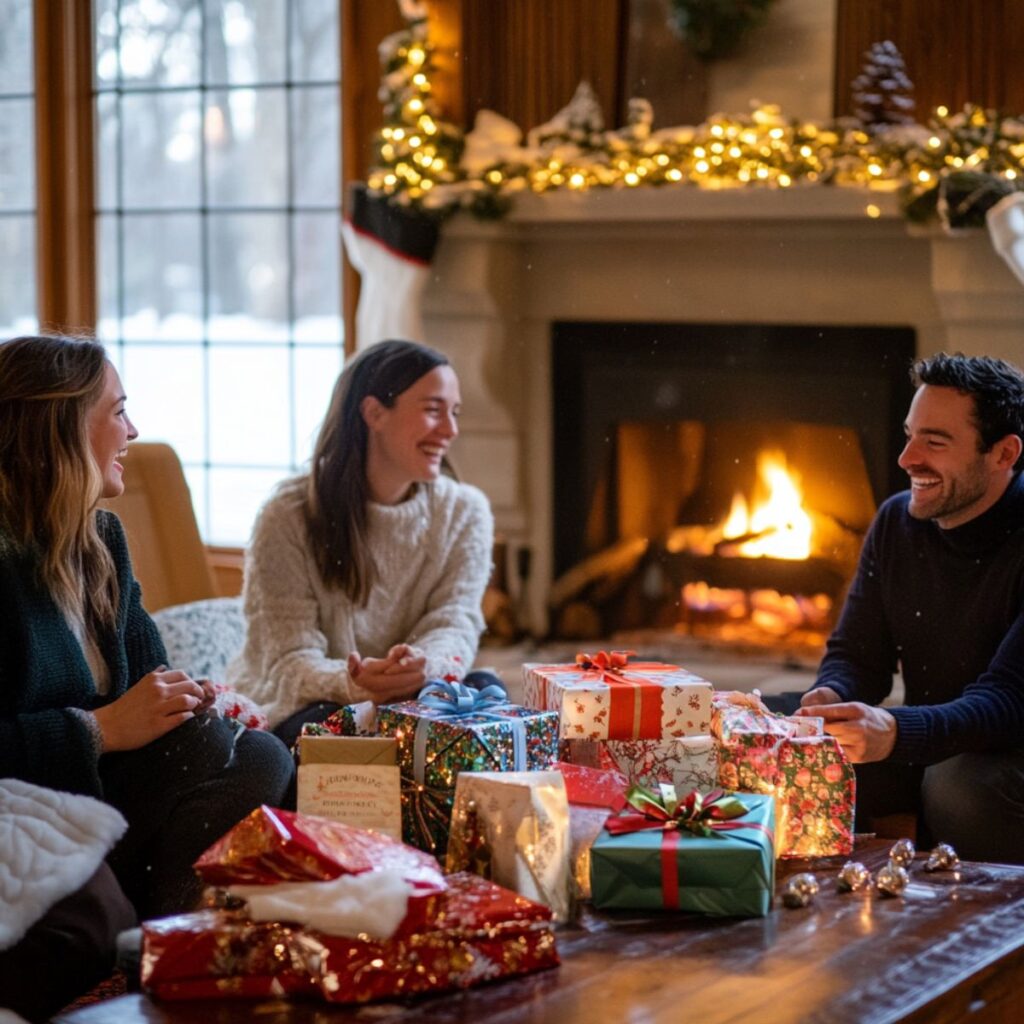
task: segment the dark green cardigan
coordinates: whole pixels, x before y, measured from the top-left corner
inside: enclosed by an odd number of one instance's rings
[[[19,550],[0,531],[0,777],[13,777],[59,790],[103,796],[98,769],[98,754],[88,725],[69,708],[92,710],[116,699],[145,675],[166,661],[164,646],[154,624],[141,605],[139,584],[134,579],[123,529],[116,515],[98,510],[96,525],[115,562],[120,595],[115,632],[98,637],[98,645],[110,670],[110,691],[99,696],[82,649],[52,598],[38,583],[33,555]]]

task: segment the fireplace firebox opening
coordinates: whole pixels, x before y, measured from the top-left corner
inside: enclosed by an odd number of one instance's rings
[[[583,323],[557,323],[553,329],[555,560],[558,576],[551,593],[553,631],[564,638],[605,637],[635,629],[668,629],[718,643],[796,648],[814,655],[831,629],[877,502],[904,485],[896,461],[902,442],[902,422],[912,391],[907,372],[915,351],[914,331],[902,327]]]

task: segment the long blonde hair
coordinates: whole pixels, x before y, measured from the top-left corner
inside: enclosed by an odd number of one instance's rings
[[[88,441],[87,414],[103,393],[107,361],[103,347],[95,342],[55,336],[26,336],[0,344],[0,527],[17,548],[38,558],[39,580],[64,614],[80,621],[95,633],[114,626],[119,595],[113,559],[98,533],[96,506],[102,492],[102,477]]]

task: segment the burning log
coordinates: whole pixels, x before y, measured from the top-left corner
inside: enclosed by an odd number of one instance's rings
[[[748,532],[738,536],[718,541],[713,548],[713,555],[720,557],[742,557],[741,546],[746,543],[769,538],[781,532],[778,527],[772,526],[761,530]]]
[[[549,597],[549,603],[553,609],[558,609],[594,586],[599,584],[606,597],[634,571],[646,553],[649,545],[647,538],[633,538],[619,542],[592,555],[577,564],[557,579],[552,585]]]
[[[705,581],[709,586],[723,589],[762,590],[775,590],[784,594],[804,595],[825,594],[834,600],[839,597],[847,578],[841,566],[829,559],[814,557],[800,561],[769,558],[730,558],[668,553],[666,557],[666,568],[673,582],[680,587],[692,581]]]

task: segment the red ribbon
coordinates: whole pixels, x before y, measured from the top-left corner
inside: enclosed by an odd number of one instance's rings
[[[606,683],[610,688],[610,712],[607,738],[633,740],[641,738],[657,738],[661,736],[662,710],[664,687],[643,677],[625,675],[621,670],[627,667],[636,671],[661,673],[677,671],[675,666],[654,662],[639,662],[629,665],[629,658],[636,655],[634,651],[598,651],[593,655],[583,652],[576,654],[575,666],[545,666],[542,672],[551,674],[582,671],[585,678]]]
[[[661,844],[661,874],[663,901],[664,906],[668,909],[679,909],[679,894],[678,865],[676,853],[681,836],[678,830],[673,829],[663,833]]]

